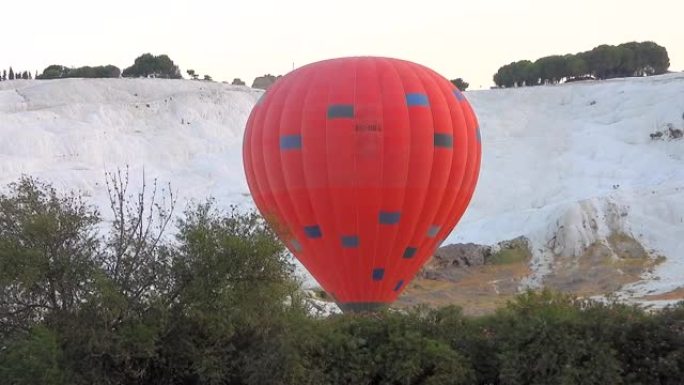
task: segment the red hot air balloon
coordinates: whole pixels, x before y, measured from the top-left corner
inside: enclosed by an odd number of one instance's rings
[[[292,252],[345,311],[371,310],[394,301],[461,218],[473,194],[479,172],[481,153],[479,128],[475,114],[462,93],[446,79],[424,66],[397,59],[373,57],[353,57],[321,61],[297,69],[277,81],[262,97],[251,112],[244,135],[243,158],[248,184],[257,207]]]

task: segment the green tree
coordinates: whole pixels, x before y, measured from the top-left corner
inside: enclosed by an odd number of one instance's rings
[[[117,78],[121,77],[121,71],[117,66],[111,65],[107,65],[103,67],[98,67],[98,77],[107,78]]]
[[[567,73],[567,76],[573,78],[577,78],[585,76],[589,71],[586,61],[579,55],[574,55],[570,54],[565,56]]]
[[[67,375],[62,367],[63,361],[62,351],[59,345],[59,339],[55,332],[42,326],[35,326],[22,335],[16,335],[11,339],[5,341],[9,342],[0,349],[0,377],[4,383],[15,385],[29,385],[36,384],[55,385],[68,384]]]
[[[461,354],[453,349],[446,343],[427,335],[422,328],[423,321],[413,315],[405,316],[385,313],[372,316],[347,316],[331,320],[320,336],[321,340],[311,354],[311,361],[325,384],[472,384],[475,377],[471,365]]]
[[[620,371],[620,364],[610,344],[598,339],[584,320],[580,303],[576,303],[574,298],[547,292],[539,294],[529,292],[519,297],[499,314],[501,318],[497,331],[500,354],[500,379],[502,384],[539,385],[552,383],[557,384],[621,384]]]
[[[547,56],[537,59],[532,67],[527,60],[518,61],[500,67],[494,77],[495,84],[500,87],[507,87],[548,83],[556,84],[563,81],[592,75],[597,78],[602,79],[617,77],[653,75],[665,73],[669,67],[669,58],[666,49],[653,42],[629,42],[618,46],[606,45],[600,45],[589,51],[573,54]],[[534,81],[536,76],[540,76],[538,81]]]
[[[185,72],[194,80],[197,80],[199,76],[195,71],[194,69],[189,69]]]
[[[371,314],[312,317],[283,246],[267,223],[253,211],[219,210],[212,200],[190,207],[178,218],[172,235],[166,229],[172,223],[175,200],[169,187],[145,182],[135,191],[130,191],[128,172],[119,171],[105,175],[111,210],[104,233],[100,214],[74,193],[60,194],[51,186],[26,177],[6,187],[0,195],[0,378],[7,384],[241,384],[307,385],[340,384],[391,385],[490,384],[644,384],[679,385],[684,374],[684,303],[653,313],[635,306],[594,302],[548,291],[523,293],[492,315],[468,318],[456,307],[433,309],[422,307]],[[530,67],[523,60],[506,67],[517,71]]]
[[[595,303],[583,313],[586,323],[590,326],[596,338],[610,345],[615,352],[621,367],[621,376],[624,384],[663,384],[672,385],[677,384],[684,375],[684,335],[681,326],[684,321],[684,303],[663,310],[653,314],[646,313],[639,307],[617,303],[605,304]]]
[[[62,197],[50,186],[29,178],[24,178],[10,185],[8,193],[0,195],[0,319],[4,319],[0,326],[0,335],[9,335],[29,330],[47,318],[56,321],[78,308],[85,299],[92,283],[93,264],[92,255],[98,244],[92,232],[99,219],[97,211],[85,205],[79,197],[72,195]]]
[[[143,77],[166,78],[178,79],[182,78],[179,68],[173,62],[167,55],[161,55],[155,56],[149,53],[146,53],[136,58],[133,65],[123,70],[122,75],[124,77]]]
[[[450,80],[452,84],[462,91],[466,91],[469,85],[470,84],[466,82],[461,78],[458,78]]]
[[[44,69],[42,74],[37,77],[37,79],[53,79],[66,77],[69,72],[69,70],[66,66],[53,64],[54,65],[50,65]]]
[[[273,233],[256,213],[242,213],[234,209],[226,215],[208,202],[186,212],[177,225],[177,240],[165,239],[164,233],[173,209],[154,200],[161,194],[155,183],[136,194],[129,193],[127,172],[108,175],[107,181],[113,220],[110,231],[102,238],[96,235],[95,228],[100,225],[98,213],[84,204],[77,195],[60,196],[51,186],[26,178],[10,186],[7,194],[0,196],[0,346],[12,346],[11,352],[0,349],[0,373],[14,376],[53,368],[55,381],[66,378],[72,384],[182,383],[194,378],[204,382],[222,382],[234,378],[254,378],[254,384],[267,367],[273,373],[297,375],[300,364],[289,359],[295,342],[285,338],[278,354],[273,354],[272,341],[281,337],[279,330],[291,329],[285,320],[306,318],[306,309],[299,293],[299,285],[292,275],[293,267]],[[45,328],[47,337],[36,340],[31,333]],[[271,356],[259,358],[266,351]]]
[[[121,72],[119,68],[115,66],[111,65],[105,66],[99,66],[93,67],[87,66],[76,68],[71,69],[64,73],[62,77],[71,78],[116,78],[120,77]]]
[[[10,65],[9,72],[9,80],[13,80],[15,79],[15,75],[13,70],[11,66]]]
[[[213,80],[211,76],[209,75],[204,75],[203,79],[206,81],[211,81]]]
[[[226,215],[215,209],[211,201],[187,211],[178,223],[177,247],[172,254],[171,281],[173,285],[169,295],[171,306],[169,310],[173,320],[166,329],[160,353],[166,366],[149,374],[163,383],[166,376],[178,378],[195,378],[201,383],[243,381],[247,378],[261,378],[259,373],[271,373],[275,370],[288,371],[287,367],[265,364],[274,361],[281,362],[289,359],[273,351],[274,331],[284,328],[281,320],[294,314],[303,314],[305,310],[298,294],[298,284],[292,277],[293,267],[286,257],[282,244],[275,238],[274,234],[256,214],[243,215],[234,208]],[[283,354],[287,354],[287,347],[283,347]],[[277,381],[278,376],[274,376],[271,381]]]
[[[234,85],[239,85],[244,86],[245,84],[245,82],[238,78],[234,78],[231,84]]]
[[[567,56],[554,55],[553,56],[549,56],[538,59],[535,63],[539,66],[540,75],[542,82],[556,84],[560,82],[564,78],[570,76],[570,72],[568,69]]]
[[[540,71],[539,66],[535,63],[528,61],[519,62],[519,71],[518,69],[519,77],[519,84],[523,84],[527,86],[535,86],[539,84],[540,78]]]
[[[494,76],[493,80],[498,87],[512,87],[516,85],[516,79],[513,72],[514,66],[515,63],[511,63],[501,67]]]
[[[641,60],[642,67],[640,68],[640,72],[646,75],[654,75],[666,73],[670,65],[669,57],[666,49],[653,42],[648,41],[646,42],[640,43],[637,49],[637,55]]]
[[[601,45],[589,51],[586,55],[586,59],[590,69],[597,78],[604,79],[611,78],[619,75],[619,69],[622,59],[622,50],[614,46],[606,45]]]

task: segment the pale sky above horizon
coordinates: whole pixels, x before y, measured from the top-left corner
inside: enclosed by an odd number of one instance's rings
[[[113,64],[123,69],[142,53],[168,54],[184,73],[189,67],[220,81],[239,77],[250,85],[254,78],[267,73],[284,74],[296,67],[319,60],[342,56],[371,55],[395,57],[424,64],[450,79],[461,77],[470,83],[470,89],[487,88],[492,84],[492,76],[500,66],[513,61],[588,50],[598,45],[651,40],[667,48],[672,71],[684,71],[684,0],[652,0],[647,2],[628,0],[473,0],[469,1],[425,0],[348,0],[344,1],[316,0],[257,0],[233,1],[121,0],[117,3],[92,0],[34,0],[29,7],[0,7],[0,70],[11,66],[16,70],[42,71],[49,64],[72,66]]]

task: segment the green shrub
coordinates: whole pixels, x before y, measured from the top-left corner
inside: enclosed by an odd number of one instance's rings
[[[178,67],[167,55],[161,55],[155,56],[149,53],[146,53],[136,58],[133,65],[123,70],[122,75],[124,77],[146,77],[163,78],[180,79],[182,76]]]
[[[27,177],[9,186],[0,197],[0,379],[9,385],[37,383],[54,384],[335,384],[400,385],[477,384],[680,384],[684,374],[684,303],[658,312],[647,312],[636,306],[591,301],[548,291],[523,293],[494,314],[482,317],[466,317],[457,306],[435,309],[420,306],[408,310],[333,316],[321,319],[310,316],[284,248],[261,217],[254,212],[218,211],[211,201],[189,208],[177,220],[173,237],[164,234],[173,214],[174,203],[166,206],[147,198],[158,195],[156,184],[135,195],[127,192],[128,176],[118,173],[107,178],[113,219],[106,234],[95,232],[101,225],[100,214],[75,194],[61,194],[49,185]],[[495,258],[500,261],[517,261],[523,253],[513,246]]]
[[[662,74],[667,72],[670,64],[667,49],[653,42],[646,42],[630,42],[615,46],[603,44],[588,51],[575,54],[553,55],[540,58],[533,63],[527,60],[517,61],[500,67],[493,79],[497,87],[530,86],[547,83],[556,84],[563,80],[582,79],[592,76],[599,79]]]

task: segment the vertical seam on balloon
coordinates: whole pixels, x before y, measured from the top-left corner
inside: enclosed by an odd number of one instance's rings
[[[286,202],[280,202],[273,193],[273,200],[278,213],[278,219],[280,223],[280,226],[285,226],[287,230],[291,231],[297,227],[298,223],[289,223],[292,219],[288,219],[286,215],[283,215],[284,211],[283,207]],[[277,113],[277,119],[273,120],[277,122],[278,128],[275,139],[279,141],[281,130],[281,124],[284,108],[281,108]],[[291,89],[280,87],[276,90],[283,93],[282,99],[283,107],[284,107],[288,97],[291,95]],[[283,179],[283,183],[286,183],[283,171],[282,160],[282,153],[278,145],[278,156],[280,159],[280,175]],[[288,194],[282,194],[288,202],[293,210],[296,211],[291,203],[290,198]],[[274,191],[268,180],[268,172],[266,180],[270,191]],[[264,148],[264,142],[265,138],[262,133],[262,148]],[[275,89],[272,97],[276,96]],[[287,239],[282,241],[287,242]]]
[[[479,171],[479,167],[472,167],[473,172],[467,180],[466,186],[469,188],[463,192],[464,193],[460,202],[459,207],[463,206],[463,210],[460,214],[457,221],[464,215],[467,204],[469,202],[473,195]],[[468,102],[465,108],[473,121],[472,126],[474,132],[478,126],[477,119],[472,108]],[[475,137],[476,133],[471,136],[469,131],[468,139],[470,144],[471,142],[475,144],[475,148],[480,146]],[[480,151],[475,151],[473,162],[475,166],[479,163]],[[470,131],[471,126],[467,118],[466,121],[466,125]]]
[[[414,129],[409,106],[405,103],[403,108],[406,108],[409,121],[409,135],[408,146],[409,162],[406,169],[404,183],[404,194],[400,205],[402,213],[405,219],[407,214],[405,209],[407,196],[409,192],[408,184],[409,180],[408,180],[411,168],[411,163],[412,161],[411,156],[414,145],[412,138]],[[395,272],[405,260],[398,255],[395,256],[390,254],[394,252],[395,246],[390,247],[390,253],[389,259],[396,258],[396,264],[389,275],[393,277]],[[392,243],[393,245],[397,243],[397,239],[402,229],[402,225],[406,225],[407,221],[400,222],[396,230]],[[403,76],[399,75],[400,82],[403,91],[402,94],[406,96],[406,93]],[[409,69],[412,73],[414,68],[411,68],[403,62],[399,62],[403,67]],[[400,246],[396,249],[401,250],[404,248]]]
[[[430,243],[425,241],[432,239],[427,237],[425,231],[418,234],[415,233],[421,229],[414,227],[413,233],[411,239],[420,237],[421,241],[415,246],[419,248],[419,254],[424,252],[423,257],[415,258],[410,262],[411,271],[416,270],[429,256],[432,252],[432,247],[429,247]],[[432,83],[440,97],[444,98],[445,103],[449,111],[448,117],[451,129],[451,134],[453,139],[453,125],[448,97],[443,92],[439,84],[439,78],[435,78],[435,74],[430,70],[424,67],[419,67],[422,73],[421,82],[425,88],[426,82]],[[436,147],[433,152],[431,175],[428,181],[428,187],[432,185],[434,176],[433,170],[435,163],[438,149]],[[436,215],[439,211],[438,207],[428,222],[428,229],[434,224]],[[443,200],[446,190],[443,189],[440,196],[434,197],[429,197],[435,199],[440,202]],[[433,132],[436,131],[435,120],[435,111],[431,109],[431,114],[433,122]],[[421,205],[421,213],[425,211],[425,205],[429,196],[426,195]],[[449,176],[453,165],[453,153],[449,167]],[[453,145],[450,151],[455,151]],[[448,176],[447,181],[448,184]]]
[[[350,268],[353,263],[346,255],[352,251],[342,248],[338,257],[342,259],[341,267],[342,274],[341,285],[347,297],[352,296],[352,290],[350,290],[350,276],[354,273]],[[351,103],[353,112],[351,119],[354,121],[358,112],[355,103],[355,95],[353,93]],[[344,65],[351,65],[356,72],[356,59],[348,59],[341,62]],[[331,199],[334,212],[338,213],[341,209],[337,200]],[[338,228],[339,223],[337,219],[334,221],[335,229],[335,233],[337,236],[342,235],[341,228]],[[328,138],[326,134],[326,148]],[[326,156],[326,162],[329,160]],[[355,82],[354,87],[355,89]],[[327,126],[327,119],[326,124]]]
[[[384,186],[383,182],[385,177],[385,153],[387,150],[385,144],[386,127],[385,122],[385,105],[383,83],[378,66],[378,61],[372,61],[373,69],[371,76],[376,82],[379,100],[378,113],[379,126],[383,129],[379,142],[380,146],[379,158],[378,156],[380,173],[379,178],[379,182],[377,186],[377,193],[379,197],[377,204],[377,213],[372,213],[370,217],[374,224],[375,232],[373,236],[373,251],[370,264],[371,270],[377,268],[378,252],[380,244],[379,234],[382,225],[379,220],[380,211],[384,209],[384,197],[383,190]],[[374,286],[371,282],[366,281],[367,278],[363,277],[364,283],[370,287],[371,299],[377,302],[377,297],[375,293]],[[380,61],[386,63],[389,67],[393,69],[390,62],[386,58]]]
[[[355,298],[359,298],[359,286],[356,282],[358,279],[358,275],[359,265],[363,265],[363,258],[359,244],[361,233],[359,226],[359,180],[358,151],[357,147],[358,139],[358,131],[354,130],[354,204],[355,208],[354,219],[354,233],[356,236],[356,259],[352,260],[351,263],[352,270],[350,275],[347,279],[351,280],[350,284],[355,289],[351,291]],[[358,113],[358,108],[356,105],[356,93],[357,91],[356,84],[358,76],[358,61],[356,66],[354,68],[354,105]],[[357,120],[355,116],[353,120]]]
[[[339,267],[336,271],[341,272],[340,287],[340,291],[344,293],[346,297],[349,297],[348,284],[348,279],[349,265],[346,255],[348,251],[340,247],[339,243],[339,236],[343,233],[339,227],[340,215],[341,210],[339,202],[337,199],[337,194],[333,194],[333,187],[330,181],[330,172],[328,172],[328,193],[330,198],[330,202],[335,218],[332,222],[333,226],[334,242],[337,260],[336,261]],[[333,170],[329,163],[330,153],[328,149],[329,143],[329,132],[328,125],[331,119],[329,117],[326,121],[326,140],[325,144],[326,152],[326,156],[325,161],[327,170]],[[347,119],[353,119],[356,114],[356,108],[352,99],[351,108],[351,117],[347,116],[341,117]],[[345,67],[350,59],[340,61],[341,74],[346,71]],[[328,95],[328,106],[332,106],[331,95],[333,87],[330,87]]]
[[[268,173],[265,167],[264,151],[260,151],[261,163],[263,163],[264,165],[262,172],[264,176],[263,184],[258,182],[258,178],[255,178],[256,182],[261,186],[260,190],[262,193],[262,199],[267,206],[269,205],[263,197],[263,191],[272,191],[268,178]],[[264,110],[262,119],[260,127],[261,135],[261,142],[255,147],[262,149],[264,148],[264,131],[263,127],[266,120],[268,116],[268,110]],[[271,197],[272,203],[277,213],[270,213],[278,215],[277,219],[279,223],[282,219],[283,221],[281,210],[276,199],[273,197]],[[275,95],[278,90],[280,89],[279,85],[275,85],[271,91],[271,95]],[[276,232],[280,238],[281,232]],[[278,227],[278,222],[274,224]],[[276,230],[274,227],[274,231]]]
[[[361,249],[359,246],[360,242],[359,225],[358,175],[358,168],[357,157],[358,153],[355,149],[353,153],[354,159],[353,166],[354,176],[353,185],[355,208],[355,227],[354,234],[356,235],[357,243],[356,251],[354,253],[356,256],[355,260],[351,261],[349,267],[357,267],[362,264]],[[354,296],[354,298],[360,298],[359,294],[359,285],[355,285],[354,280],[359,278],[357,277],[352,277],[355,273],[362,270],[358,269],[350,269],[350,275],[348,283],[352,288],[354,290],[350,290],[350,294]],[[353,103],[357,112],[358,110],[356,105],[357,97],[358,60],[356,60],[354,68],[354,83]],[[358,140],[358,131],[354,130],[354,148]],[[356,116],[354,118],[356,122]]]
[[[330,118],[326,115],[324,131],[325,133],[324,147],[326,151],[325,157],[327,185],[328,187],[326,192],[328,196],[328,201],[332,208],[333,214],[337,213],[335,202],[332,195],[332,187],[330,181],[330,170],[327,151],[329,138],[329,126]],[[341,269],[335,269],[335,276],[338,282],[336,286],[342,291],[346,290],[344,276],[345,271],[344,267]],[[339,234],[337,227],[337,218],[333,218],[330,222],[334,225],[334,229],[329,229],[328,233],[333,235],[332,238],[336,239]],[[331,105],[331,99],[332,87],[329,82],[326,99],[326,108]],[[333,242],[332,244],[330,239],[324,239],[323,241],[327,246],[326,248],[333,247],[333,249],[328,251],[334,251]],[[337,254],[338,257],[345,253],[343,252]],[[340,62],[340,68],[344,63],[345,62]],[[332,256],[328,254],[327,258],[332,258]],[[337,295],[339,298],[339,291]],[[330,70],[327,67],[326,70]]]
[[[345,260],[345,270],[348,275],[344,281],[345,283],[345,288],[350,296],[356,296],[357,286],[353,285],[351,277],[353,276],[355,271],[353,268],[358,262],[348,258],[348,254],[354,253],[354,250],[343,250],[343,257]],[[352,104],[354,107],[353,125],[356,121],[358,112],[357,101],[357,78],[359,62],[359,59],[348,59],[351,61],[353,68],[353,83]],[[354,172],[353,176],[354,190],[357,182],[356,173],[356,151],[353,151],[354,157]],[[357,225],[354,230],[354,233],[357,237],[357,242],[360,241],[358,232],[359,232]],[[356,129],[352,130],[354,141],[353,148],[355,147],[356,141]],[[356,259],[361,259],[357,257]]]
[[[256,156],[253,151],[251,151],[252,159],[252,163],[253,169],[255,176],[255,182],[258,187],[261,196],[260,200],[261,199],[267,207],[268,205],[264,196],[264,192],[270,190],[270,186],[268,182],[265,167],[262,171],[263,174],[266,175],[266,179],[263,183],[259,182],[259,178],[256,176],[257,172],[254,166],[254,162],[255,156],[259,157],[262,163],[264,163],[264,152],[262,149]],[[253,146],[253,148],[263,149],[263,123],[266,119],[268,110],[264,108],[266,104],[270,101],[265,101],[260,108],[263,108],[261,120],[259,125],[253,126],[260,131],[261,137],[261,142],[257,146]],[[274,93],[281,87],[274,87],[270,92]],[[252,139],[250,140],[256,141],[256,136],[254,132],[252,132]],[[262,213],[265,214],[271,214],[269,213]],[[273,229],[274,231],[277,229]],[[277,210],[277,204],[276,207]]]
[[[242,153],[243,167],[247,183],[248,190],[254,203],[258,207],[255,197],[251,194],[256,191],[258,194],[258,187],[253,185],[254,181],[251,158],[252,157],[251,140],[251,131],[252,133],[255,118],[250,113],[243,134],[243,146]],[[258,111],[254,112],[258,114]]]
[[[372,255],[370,256],[370,271],[375,268],[378,250],[380,225],[379,220],[374,222],[374,228],[375,230],[373,236],[368,238],[373,240],[372,251]],[[360,262],[360,267],[359,272],[361,273],[360,282],[362,282],[363,286],[368,287],[369,297],[375,299],[372,281],[368,282],[367,277],[365,277],[367,263],[363,258]],[[382,191],[382,181],[384,177],[384,133],[381,139],[381,149],[379,155],[380,182],[378,186],[379,191]],[[383,93],[381,80],[376,76],[371,76],[377,83],[380,94],[380,103],[383,104]],[[380,119],[379,125],[384,128],[384,123],[382,115],[384,110],[384,105],[379,107]],[[378,213],[382,208],[383,193],[379,193],[380,198],[378,208]],[[377,66],[375,62],[373,63],[375,71],[372,75],[377,74]],[[375,218],[376,213],[372,213],[371,218]]]
[[[446,88],[439,83],[444,77],[428,69],[425,69],[430,78],[439,87],[439,92],[446,101],[447,107],[449,111],[448,118],[451,125],[453,138],[456,138],[455,130],[458,123],[452,118],[454,104],[450,102],[449,98],[454,96],[451,88]],[[448,211],[452,211],[457,201],[457,193],[450,202],[444,202],[444,197],[447,193],[445,188],[441,200],[443,201],[438,207],[430,221],[430,226],[437,224],[440,226],[438,233],[448,226],[444,223],[438,223],[437,219],[442,215],[446,220],[449,214],[445,212],[445,208],[449,207]],[[454,145],[452,155],[449,164],[449,172],[445,187],[447,188],[452,182],[452,175],[454,171],[455,164],[455,160],[459,153]],[[434,237],[426,237],[420,245],[420,249],[428,249],[432,250],[436,248],[439,239],[435,233]],[[412,262],[419,265],[431,256],[427,254],[421,258],[417,258]],[[455,105],[460,109],[460,105]],[[463,121],[465,127],[465,118]],[[420,234],[416,234],[418,237]]]
[[[383,208],[383,200],[384,195],[382,192],[384,186],[383,182],[384,178],[384,174],[385,138],[385,134],[383,133],[380,141],[381,143],[381,151],[379,155],[379,164],[380,175],[378,187],[380,193],[379,195],[380,199],[378,207],[378,220],[374,221],[375,233],[372,239],[374,240],[373,253],[371,257],[371,271],[376,268],[377,256],[380,242],[379,238],[380,228],[381,224],[379,220],[379,213]],[[384,120],[384,96],[382,79],[377,76],[373,76],[377,83],[380,96],[380,107],[378,110],[380,115],[378,124],[385,129]],[[366,278],[362,278],[364,283],[370,288],[370,298],[377,299],[375,292],[377,290],[372,283],[367,283]],[[374,75],[378,73],[377,63],[373,62],[375,72],[372,74]],[[391,68],[393,69],[390,62],[385,59],[380,59]],[[365,263],[362,263],[362,267],[361,272],[365,272]],[[376,217],[376,213],[372,213],[372,217]]]
[[[412,141],[408,139],[408,149],[409,159],[404,177],[404,191],[401,202],[398,207],[405,222],[405,216],[403,210],[407,194],[406,187],[411,161],[410,157]],[[398,80],[402,90],[402,95],[406,95],[403,79],[401,75],[395,66],[395,64],[404,64],[404,62],[385,59],[384,60],[395,74]],[[393,248],[391,246],[382,260],[384,269],[388,270],[388,263],[392,261],[392,254]],[[401,228],[402,220],[401,218],[393,232],[393,236],[390,244],[394,244]],[[380,297],[375,296],[372,298],[380,298],[387,294],[382,292],[382,285],[378,285],[375,289],[375,293],[380,292]],[[407,105],[402,104],[402,108],[406,108],[406,114],[410,116]],[[410,137],[412,128],[409,120],[409,135]],[[384,160],[384,137],[383,140],[383,155],[382,159]],[[384,171],[384,163],[382,168]],[[384,106],[384,99],[383,101],[383,108]],[[385,194],[381,194],[383,197]],[[389,274],[388,277],[392,277]]]
[[[257,130],[261,136],[263,133],[263,124],[266,114],[261,106],[262,110],[257,112],[257,116],[255,116],[255,122],[250,133],[250,144],[251,148],[250,153],[250,163],[255,185],[257,189],[257,193],[259,196],[259,200],[264,210],[263,214],[268,214],[268,203],[264,196],[265,189],[263,181],[260,181],[257,175],[258,174],[255,159],[260,158],[263,160],[263,151],[261,146],[255,146]],[[255,153],[255,149],[259,149],[258,153]],[[259,170],[264,174],[265,174],[265,170]]]
[[[451,232],[455,226],[460,220],[462,214],[455,218],[453,218],[456,211],[461,204],[462,197],[467,194],[463,189],[463,187],[468,185],[467,175],[469,168],[473,166],[469,164],[470,155],[470,143],[473,139],[471,137],[466,112],[463,107],[463,103],[467,103],[466,99],[464,101],[459,101],[454,105],[461,110],[461,114],[466,132],[465,136],[467,141],[464,151],[465,151],[464,174],[455,197],[449,208],[446,212],[445,221],[442,228],[434,239],[435,245],[435,249],[448,235],[443,232],[447,231]],[[452,159],[452,168],[453,166],[453,158]]]
[[[304,152],[302,154],[302,169],[304,177],[305,189],[307,193],[307,200],[310,206],[312,215],[315,222],[320,225],[319,214],[312,203],[311,186],[309,175],[304,158]],[[326,288],[337,290],[340,286],[339,278],[337,275],[330,273],[328,269],[327,283],[333,288]],[[325,77],[327,69],[327,66],[320,69],[316,73],[314,78],[322,77],[324,82],[326,82]],[[318,251],[322,251],[327,254],[328,250],[326,243],[327,239],[322,239],[323,245]],[[303,127],[305,114],[302,113],[300,125],[300,131]],[[307,96],[304,100],[304,105],[306,105],[308,94],[313,88],[309,87],[307,92]],[[313,254],[313,257],[317,258],[321,257],[320,253]],[[330,292],[331,295],[338,296],[338,294]],[[327,127],[321,127],[320,129],[325,130]],[[313,82],[314,85],[318,85],[317,82]],[[327,112],[326,114],[326,124],[327,126]],[[324,267],[321,271],[327,271]],[[327,141],[327,131],[325,134]],[[308,151],[305,147],[303,151]],[[329,87],[329,83],[325,83]]]
[[[411,68],[418,78],[425,94],[428,97],[427,88],[423,77],[425,73],[420,66],[416,66]],[[431,184],[433,176],[433,166],[435,161],[436,151],[433,143],[432,157],[431,166],[429,170],[430,175],[427,180],[426,190]],[[435,124],[434,113],[432,107],[434,103],[430,103],[430,114],[433,137],[434,139],[435,129],[436,129]],[[419,221],[415,221],[409,233],[409,239],[413,239],[416,231],[416,227],[419,225]],[[425,203],[428,198],[428,191],[426,191],[422,201],[419,205],[420,209],[418,212],[422,213],[425,207]],[[417,248],[419,253],[424,251],[419,248],[421,246],[408,244]],[[414,258],[414,262],[409,262],[410,267],[419,258]]]
[[[285,194],[294,212],[296,221],[295,226],[292,226],[291,232],[293,232],[292,236],[300,245],[300,253],[302,248],[301,243],[296,237],[296,232],[304,229],[305,224],[301,216],[294,203],[293,197],[289,194]],[[284,158],[284,151],[279,151],[280,159],[280,170],[284,180],[285,188],[289,190],[289,184],[285,175],[285,170],[283,158]],[[283,101],[283,113],[288,103],[288,97],[290,97],[291,93],[286,95]],[[301,122],[299,126],[300,146],[303,145],[303,140],[301,128]],[[283,126],[279,123],[278,132],[278,138],[282,137],[282,132]],[[305,266],[307,269],[318,270],[320,273],[320,269],[310,267],[314,265],[310,260],[309,266]],[[310,88],[307,86],[304,96],[303,101],[305,101]],[[305,73],[300,69],[303,72],[293,73],[293,76],[301,76]],[[311,257],[315,256],[308,250],[303,251]],[[303,114],[303,110],[300,114],[300,121]],[[300,263],[304,264],[304,262],[300,259]],[[308,200],[307,205],[311,206]],[[294,258],[299,258],[296,254]],[[294,80],[293,78],[293,83],[297,84]],[[303,159],[301,155],[299,159]],[[303,169],[301,174],[304,174]],[[311,207],[310,210],[313,211]],[[321,279],[325,277],[320,277]]]
[[[388,276],[393,276],[399,272],[408,271],[412,271],[416,262],[420,258],[411,258],[410,260],[406,260],[406,258],[401,258],[396,265],[392,266]],[[417,249],[416,253],[419,254],[423,251],[418,244],[414,245],[411,244],[415,234],[416,228],[419,224],[420,220],[416,219],[411,226],[407,221],[404,225],[408,226],[408,247],[416,247]],[[429,98],[426,85],[421,73],[419,73],[419,67],[413,65],[410,69],[419,81],[422,89],[422,93],[426,95],[426,98]],[[430,114],[433,136],[434,137],[435,126],[434,128],[435,121],[432,109],[432,103],[428,103],[428,108],[430,108]],[[425,203],[428,197],[426,192],[422,200],[417,207],[421,208],[417,212],[421,213],[424,209]],[[428,183],[426,187],[429,186],[433,176],[432,171],[432,167],[430,167],[429,172]],[[436,152],[433,145],[432,158],[432,165],[434,165],[435,156]],[[402,247],[397,250],[401,251]]]
[[[384,200],[385,194],[381,191],[386,187],[384,183],[385,173],[385,154],[386,150],[385,145],[385,138],[383,134],[380,158],[380,168],[381,172],[380,179],[380,192],[381,190],[379,209],[384,210]],[[377,220],[376,225],[375,244],[373,256],[372,269],[377,268],[378,263],[378,251],[380,242],[379,235],[382,224]],[[380,99],[382,105],[380,109],[382,119],[381,126],[386,129],[384,122],[385,100],[385,93],[383,89],[383,80],[377,77],[376,78],[378,82],[381,96]],[[396,78],[400,80],[400,77],[393,64],[393,62],[387,59],[382,59],[382,62],[386,63],[390,70],[394,72]],[[377,291],[380,291],[380,285],[371,285],[373,299],[378,299]],[[382,265],[384,269],[386,266]]]

